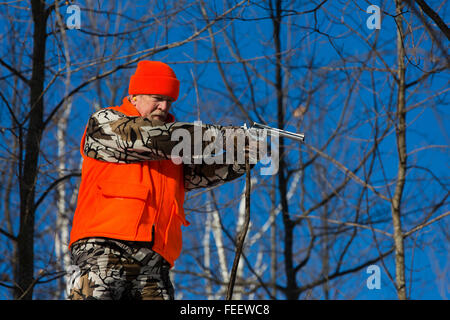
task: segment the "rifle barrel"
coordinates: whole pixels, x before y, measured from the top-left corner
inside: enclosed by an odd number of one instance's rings
[[[295,133],[280,129],[276,128],[272,128],[272,127],[254,122],[253,121],[252,126],[252,127],[260,129],[266,129],[269,131],[269,135],[272,131],[277,133],[281,136],[292,139],[304,142],[305,137],[304,133]]]

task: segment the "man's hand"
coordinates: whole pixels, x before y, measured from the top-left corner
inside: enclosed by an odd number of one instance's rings
[[[233,150],[234,154],[234,159],[238,160],[241,159],[249,159],[249,164],[255,164],[263,158],[267,153],[267,135],[263,134],[263,130],[255,129],[245,129],[241,127],[233,126],[221,127],[224,134],[224,150],[227,151]],[[239,164],[245,164],[244,162]]]

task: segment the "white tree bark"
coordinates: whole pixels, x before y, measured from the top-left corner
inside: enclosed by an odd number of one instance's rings
[[[276,218],[281,211],[281,204],[278,204],[278,205],[265,223],[259,230],[259,231],[249,238],[248,244],[251,245],[260,240],[261,238],[273,224]],[[295,192],[302,173],[302,171],[297,171],[294,175],[291,183],[287,193],[287,199],[290,200],[293,196]]]
[[[71,264],[68,249],[70,229],[70,223],[66,206],[66,183],[63,181],[57,185],[57,212],[56,223],[55,246],[56,256],[58,263],[62,266],[63,270],[68,270]],[[57,146],[58,164],[57,168],[58,172],[58,179],[62,179],[67,174],[66,167],[66,141],[67,121],[70,115],[72,106],[71,97],[65,101],[65,105],[57,122]],[[63,44],[66,75],[64,82],[65,88],[64,97],[69,96],[71,79],[71,64],[70,51],[64,24],[61,14],[60,14],[58,1],[55,1],[55,8],[56,16]],[[66,290],[63,290],[68,279],[65,274],[61,290],[67,294]]]
[[[210,212],[211,212],[210,207],[210,203],[207,203],[208,212],[206,216],[205,228],[205,232],[203,238],[203,243],[204,257],[203,255],[205,273],[208,275],[205,279],[205,284],[206,294],[208,301],[213,299],[211,279],[210,280],[211,274],[210,270],[211,266],[211,262],[210,264],[211,256],[210,244],[211,240],[211,230],[212,218]]]

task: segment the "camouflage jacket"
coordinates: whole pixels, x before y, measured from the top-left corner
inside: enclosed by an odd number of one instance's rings
[[[224,127],[216,125],[208,125],[204,124],[200,126],[192,123],[180,122],[164,123],[157,120],[150,120],[142,117],[128,116],[114,109],[101,109],[93,114],[89,120],[86,132],[84,150],[85,155],[97,160],[119,163],[132,163],[150,160],[166,160],[173,159],[171,155],[173,148],[180,142],[171,140],[172,134],[178,129],[183,129],[191,135],[191,147],[194,148],[194,131],[200,127],[202,134],[208,129],[218,130],[225,137]],[[197,163],[191,155],[182,154],[182,159],[184,170],[184,183],[186,191],[198,188],[213,186],[230,181],[239,177],[245,173],[245,164],[216,164]],[[202,151],[207,142],[202,142]]]

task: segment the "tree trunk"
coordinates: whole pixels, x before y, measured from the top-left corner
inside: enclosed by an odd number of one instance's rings
[[[397,38],[397,52],[398,68],[397,73],[398,81],[396,125],[396,133],[398,157],[399,159],[395,192],[392,201],[391,208],[394,230],[395,263],[396,273],[396,286],[398,298],[401,300],[406,300],[405,273],[405,266],[404,245],[401,218],[401,202],[405,183],[407,158],[406,153],[406,117],[405,94],[406,89],[405,82],[405,65],[404,60],[405,52],[403,44],[402,11],[403,5],[400,0],[396,0],[396,10]]]
[[[277,296],[277,288],[276,286],[278,277],[277,272],[277,235],[276,212],[276,196],[275,198],[276,192],[276,178],[277,177],[273,176],[273,188],[270,193],[272,208],[270,211],[271,226],[270,237],[270,267],[271,291],[272,296],[275,297]]]
[[[289,214],[287,196],[287,180],[285,170],[284,140],[280,136],[279,151],[279,160],[278,183],[284,230],[284,246],[285,272],[287,281],[286,286],[286,297],[289,301],[298,299],[298,295],[296,279],[296,275],[293,263],[293,232],[295,225],[290,218]],[[282,76],[281,41],[280,37],[281,33],[281,9],[282,0],[276,0],[275,17],[272,11],[273,34],[275,45],[276,62],[275,81],[277,100],[277,112],[278,128],[284,129],[284,120],[283,81]]]
[[[34,200],[35,202],[35,189],[38,172],[38,165],[40,145],[43,129],[43,115],[44,103],[42,95],[44,86],[45,67],[46,23],[47,18],[43,1],[35,0],[31,2],[34,29],[33,34],[33,53],[32,74],[30,84],[30,98],[29,123],[26,135],[24,163],[20,181],[20,224],[17,245],[17,253],[15,279],[16,286],[14,292],[15,299],[32,299],[33,287],[34,257],[34,237],[35,215]]]

